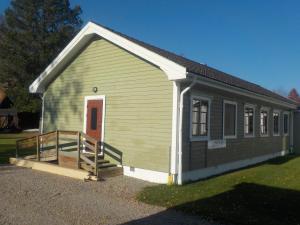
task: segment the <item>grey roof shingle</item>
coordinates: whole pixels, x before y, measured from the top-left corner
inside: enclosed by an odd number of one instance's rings
[[[106,27],[99,24],[101,26],[139,45],[164,57],[174,62],[187,68],[187,71],[192,73],[230,85],[236,87],[262,95],[280,100],[292,104],[296,104],[295,102],[289,99],[269,90],[258,85],[239,78],[203,64],[197,62],[178,55],[169,51],[159,48],[126,35]]]

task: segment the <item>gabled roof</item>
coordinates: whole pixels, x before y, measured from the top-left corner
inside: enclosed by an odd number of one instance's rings
[[[260,86],[223,72],[203,64],[194,61],[146,43],[111,29],[95,23],[89,22],[82,30],[59,55],[54,61],[33,83],[30,87],[30,91],[34,93],[37,92],[43,92],[45,87],[49,81],[47,81],[55,69],[63,60],[60,60],[61,57],[66,57],[75,48],[81,43],[81,47],[84,43],[84,37],[88,36],[92,34],[96,34],[133,53],[147,60],[161,68],[167,75],[169,80],[176,80],[185,79],[187,74],[190,73],[213,80],[257,94],[290,104],[295,105],[295,102]]]

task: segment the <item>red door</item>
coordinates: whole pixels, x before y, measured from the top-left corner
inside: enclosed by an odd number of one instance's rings
[[[102,129],[103,105],[103,100],[88,100],[87,105],[86,131],[87,135],[88,135],[100,141],[101,141],[102,135]]]

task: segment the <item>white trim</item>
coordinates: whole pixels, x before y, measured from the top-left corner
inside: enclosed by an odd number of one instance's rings
[[[226,172],[231,171],[238,169],[239,169],[265,161],[276,157],[283,156],[287,153],[286,151],[282,151],[280,152],[274,153],[256,157],[247,159],[224,164],[221,164],[217,166],[191,171],[183,173],[183,180],[184,182],[193,181],[201,179],[206,178]]]
[[[291,152],[294,152],[294,113],[292,112],[290,112],[290,121],[289,121],[291,126],[290,127],[289,132],[290,130],[290,148],[289,148]]]
[[[87,106],[88,100],[101,100],[103,101],[102,112],[102,122],[101,145],[101,150],[103,150],[104,144],[103,146],[104,141],[105,131],[105,122],[106,104],[106,100],[105,95],[95,95],[93,96],[85,96],[84,99],[84,115],[83,128],[83,132],[86,133],[87,114]]]
[[[288,111],[284,111],[283,114],[283,135],[285,136],[289,136],[289,134],[290,132],[289,133],[290,126],[289,122],[290,124],[290,116]],[[288,116],[287,127],[288,125],[287,129],[287,133],[285,133],[284,128],[284,115],[287,115]]]
[[[41,124],[39,125],[41,126],[40,129],[40,133],[43,134],[44,132],[44,98],[45,94],[43,92],[42,99],[42,111],[41,115],[42,113],[41,117],[42,117],[40,121]]]
[[[190,141],[206,141],[210,140],[210,122],[211,104],[211,99],[202,95],[196,94],[192,94],[190,97],[190,116],[189,127],[190,125],[189,133]],[[193,107],[192,101],[193,99],[204,100],[204,101],[208,101],[208,115],[207,113],[208,118],[207,131],[207,136],[193,136],[192,133],[193,126],[192,125]]]
[[[215,88],[232,93],[248,97],[252,99],[257,99],[266,102],[275,104],[281,106],[287,107],[293,109],[298,109],[296,104],[297,103],[293,104],[270,97],[266,96],[250,91],[237,87],[227,84],[208,78],[196,74],[190,73],[187,75],[190,77],[196,82],[200,84]]]
[[[143,180],[155,183],[163,184],[167,184],[168,182],[168,178],[169,174],[168,173],[150,170],[143,169],[139,168],[136,168],[128,166],[123,166],[123,174],[126,176],[132,177]]]
[[[223,103],[223,138],[226,139],[233,139],[237,138],[237,132],[238,114],[237,116],[238,110],[238,106],[237,102],[228,100],[224,100]],[[228,104],[235,105],[236,109],[235,128],[235,135],[227,135],[226,137],[225,132],[225,104]]]
[[[272,122],[273,120],[273,132],[272,130],[273,136],[277,137],[281,136],[280,134],[282,133],[280,132],[281,126],[281,122],[280,124],[281,118],[281,111],[277,109],[273,109]],[[278,122],[278,133],[276,133],[278,134],[274,133],[274,113],[277,113],[279,115]]]
[[[173,99],[172,122],[172,135],[171,152],[170,161],[171,159],[170,166],[170,173],[174,175],[176,174],[177,168],[177,154],[178,138],[177,140],[178,126],[179,109],[180,89],[180,83],[176,81],[173,81]]]
[[[269,137],[270,135],[270,108],[268,107],[263,106],[260,108],[259,115],[259,131],[260,137]],[[261,112],[263,111],[267,111],[267,132],[266,134],[262,134],[261,129]]]
[[[247,138],[254,138],[255,136],[255,131],[256,125],[255,127],[256,117],[256,105],[251,104],[247,103],[244,106],[244,112],[243,116],[244,120],[243,120],[244,122],[243,127],[244,133],[244,137]],[[249,108],[253,109],[253,133],[251,134],[246,134],[245,131],[245,108]]]
[[[97,35],[130,52],[148,61],[162,69],[166,74],[169,80],[173,80],[182,79],[186,78],[186,68],[162,56],[139,45],[117,34],[106,28],[92,22],[88,22],[83,28],[62,51],[53,61],[39,76],[30,86],[29,89],[31,93],[39,93],[44,92],[46,86],[56,75],[63,67],[66,64],[91,40],[93,36]]]
[[[197,82],[193,82],[183,90],[180,92],[179,109],[179,122],[178,139],[178,169],[177,173],[178,173],[177,179],[177,183],[178,185],[182,185],[182,165],[183,139],[183,121],[184,103],[184,97],[187,92],[189,92],[196,83]]]

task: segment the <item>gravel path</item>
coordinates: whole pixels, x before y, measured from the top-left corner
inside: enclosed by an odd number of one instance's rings
[[[143,224],[147,225],[158,224],[169,225],[190,224],[213,225],[196,217],[189,216],[173,210],[167,210],[161,207],[152,206],[139,202],[134,199],[135,194],[142,188],[151,184],[146,182],[122,176],[111,178],[102,182],[87,182],[50,174],[13,166],[0,166],[0,224],[11,225],[40,225],[49,224],[53,225],[57,224],[61,225],[74,224],[82,225],[111,224]]]

